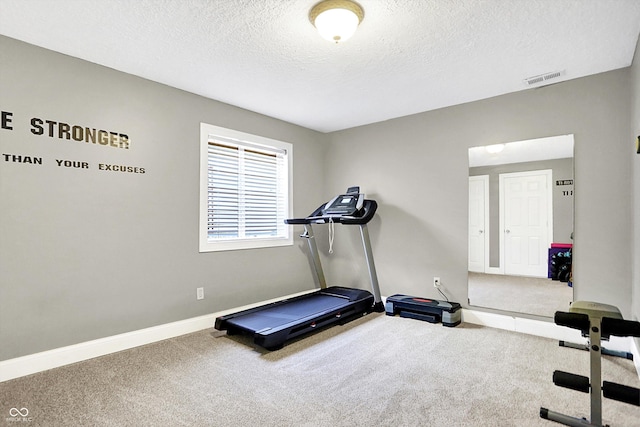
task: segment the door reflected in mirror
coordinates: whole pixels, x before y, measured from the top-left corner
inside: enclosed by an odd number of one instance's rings
[[[573,299],[573,284],[572,279],[574,190],[573,135],[559,136],[469,148],[469,237],[468,241],[469,305],[507,311],[552,317],[556,311],[567,311]]]

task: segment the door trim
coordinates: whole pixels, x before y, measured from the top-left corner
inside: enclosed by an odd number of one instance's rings
[[[484,185],[483,197],[484,199],[484,222],[483,226],[484,242],[484,258],[483,273],[489,273],[490,257],[490,220],[489,216],[490,212],[489,199],[489,175],[477,175],[475,176],[470,176],[468,181],[482,181]],[[468,230],[468,241],[470,236],[470,230]]]

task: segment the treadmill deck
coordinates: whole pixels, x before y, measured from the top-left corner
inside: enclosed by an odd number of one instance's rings
[[[227,330],[228,335],[243,333],[253,335],[255,343],[270,350],[281,348],[288,340],[337,323],[345,323],[359,316],[371,312],[374,302],[374,297],[370,292],[363,290],[339,287],[331,287],[316,292],[250,309],[217,318],[215,324],[215,330]]]
[[[288,323],[300,321],[301,319],[308,318],[312,319],[322,313],[328,310],[336,310],[347,306],[351,303],[346,299],[320,294],[310,294],[309,298],[291,301],[287,303],[270,307],[229,320],[229,323],[235,326],[246,330],[255,332],[279,327]]]

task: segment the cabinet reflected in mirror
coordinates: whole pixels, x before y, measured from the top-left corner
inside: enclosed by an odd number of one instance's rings
[[[573,181],[573,135],[558,136],[479,147],[469,148],[469,222],[468,227],[469,305],[549,317],[557,311],[567,311],[573,299],[572,277],[574,188]]]

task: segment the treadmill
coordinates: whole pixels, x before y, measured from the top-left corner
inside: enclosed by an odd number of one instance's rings
[[[377,201],[365,199],[358,187],[350,187],[345,194],[341,194],[319,207],[310,215],[305,218],[286,219],[285,224],[304,225],[304,232],[300,237],[307,239],[317,281],[321,288],[315,292],[223,316],[218,317],[215,322],[215,330],[227,330],[227,335],[242,334],[253,336],[254,343],[271,351],[282,348],[286,342],[336,324],[343,324],[374,311],[383,313],[384,307],[380,293],[367,226],[377,210]],[[313,231],[313,224],[330,224],[359,225],[373,294],[364,290],[335,286],[327,287]]]

